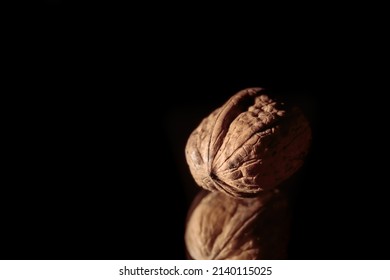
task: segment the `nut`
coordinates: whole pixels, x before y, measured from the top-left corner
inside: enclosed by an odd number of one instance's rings
[[[254,259],[286,259],[290,222],[287,199],[286,195],[281,193],[263,195],[255,198],[246,198],[236,199],[219,192],[215,192],[201,191],[194,200],[189,212],[185,235],[185,240],[188,258],[195,259],[212,259],[216,260],[231,259],[251,260]]]
[[[207,190],[214,191],[220,191],[234,197],[253,197],[258,195],[262,192],[276,187],[299,169],[308,151],[311,137],[311,132],[308,121],[297,107],[286,108],[283,103],[277,102],[268,97],[261,88],[249,88],[239,92],[232,97],[221,107],[217,109],[201,122],[199,126],[194,130],[188,139],[185,152],[190,171],[197,184]]]

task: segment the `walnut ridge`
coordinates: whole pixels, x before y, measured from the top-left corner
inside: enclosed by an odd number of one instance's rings
[[[227,102],[204,119],[192,133],[188,139],[185,151],[186,159],[193,177],[199,186],[210,191],[218,191],[233,197],[251,197],[258,196],[263,192],[275,188],[298,170],[301,166],[308,151],[311,137],[311,131],[307,120],[299,109],[295,107],[289,107],[268,97],[261,88],[251,88],[240,91],[230,98]]]

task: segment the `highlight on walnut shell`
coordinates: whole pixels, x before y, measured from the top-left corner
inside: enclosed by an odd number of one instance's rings
[[[239,199],[230,197],[220,192],[210,192],[203,190],[196,196],[188,213],[188,217],[185,234],[185,240],[187,255],[187,259],[204,260],[229,260],[287,259],[287,253],[290,229],[290,212],[288,206],[288,200],[285,194],[279,193],[278,194],[261,196],[254,198],[243,198]]]
[[[209,191],[219,191],[234,197],[253,197],[258,195],[262,192],[276,187],[297,171],[302,165],[309,148],[311,136],[311,130],[307,120],[299,108],[285,105],[272,99],[268,95],[263,94],[264,90],[260,88],[251,88],[240,91],[233,96],[221,107],[217,109],[204,119],[200,124],[191,134],[187,142],[185,150],[186,159],[193,177],[198,185]]]

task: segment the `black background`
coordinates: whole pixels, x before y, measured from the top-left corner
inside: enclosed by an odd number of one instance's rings
[[[218,21],[213,26],[199,27],[200,16],[175,16],[149,11],[143,20],[136,19],[137,10],[127,7],[125,16],[100,8],[61,1],[47,1],[38,5],[12,34],[9,72],[11,88],[7,88],[10,98],[6,105],[6,166],[1,198],[3,244],[0,253],[2,259],[185,259],[184,236],[186,211],[197,190],[184,160],[184,146],[189,135],[202,119],[236,92],[247,87],[265,87],[275,96],[286,99],[302,108],[310,121],[313,129],[313,143],[305,165],[296,176],[292,233],[288,257],[294,259],[389,259],[389,231],[385,229],[388,213],[386,194],[386,145],[383,121],[385,112],[380,106],[384,104],[380,90],[374,89],[378,77],[372,78],[371,53],[360,52],[357,58],[355,41],[336,29],[327,30],[320,23],[309,30],[294,17],[280,28],[276,23],[282,16],[277,12],[272,22],[253,20],[248,24],[255,30],[237,27],[238,17],[232,24]]]

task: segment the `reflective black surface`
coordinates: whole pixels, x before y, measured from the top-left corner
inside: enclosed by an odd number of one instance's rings
[[[190,175],[184,159],[184,147],[188,136],[201,120],[238,90],[254,86],[267,87],[274,94],[303,108],[312,125],[313,133],[312,149],[302,170],[297,174],[290,253],[291,259],[388,259],[390,251],[386,223],[388,215],[385,125],[380,125],[387,111],[380,91],[374,90],[369,71],[360,60],[348,55],[348,47],[340,44],[332,48],[324,47],[325,39],[320,35],[309,37],[283,29],[286,33],[271,32],[279,35],[256,44],[231,32],[202,33],[189,28],[185,31],[173,28],[179,24],[158,24],[146,30],[138,28],[131,20],[132,16],[118,18],[107,13],[95,14],[86,7],[77,7],[64,1],[49,1],[36,9],[21,26],[11,54],[14,59],[8,71],[13,86],[7,97],[4,137],[5,167],[1,191],[1,232],[3,244],[0,253],[0,259],[185,259],[184,236],[186,211],[197,189]]]

